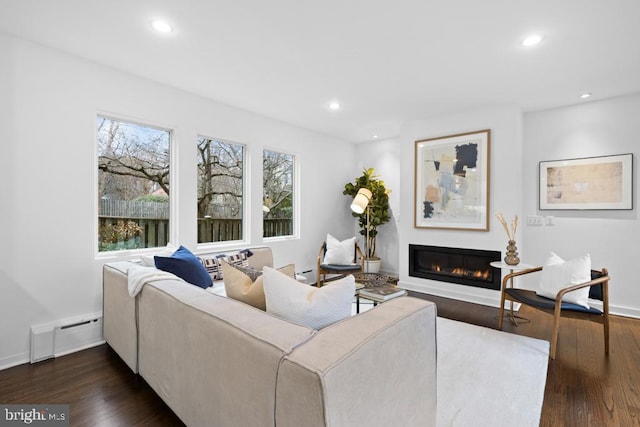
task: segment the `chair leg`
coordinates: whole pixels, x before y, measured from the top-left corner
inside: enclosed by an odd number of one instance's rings
[[[504,315],[505,295],[503,290],[501,293],[501,298],[499,315],[498,328],[500,330],[502,330]]]
[[[558,338],[559,330],[560,316],[561,312],[560,307],[561,301],[557,301],[554,312],[554,319],[552,335],[550,354],[550,358],[555,360]]]
[[[603,320],[604,338],[604,344],[605,354],[609,354],[609,317],[607,311],[606,313],[605,311]]]
[[[604,340],[605,354],[609,354],[609,313],[608,290],[608,281],[603,284],[603,318]]]

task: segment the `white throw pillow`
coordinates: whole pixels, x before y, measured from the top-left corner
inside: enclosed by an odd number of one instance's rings
[[[323,287],[319,288],[301,283],[290,277],[270,267],[263,267],[263,285],[266,303],[266,311],[291,322],[317,330],[350,316],[352,304],[355,292],[355,279],[351,275],[339,280],[334,281]]]
[[[555,253],[551,252],[542,269],[539,288],[536,292],[538,295],[553,299],[555,299],[557,292],[561,289],[569,286],[591,281],[591,263],[590,254],[567,261],[565,261]],[[577,304],[589,309],[588,299],[589,297],[589,287],[585,287],[565,294],[562,301]]]
[[[347,265],[353,265],[355,246],[356,237],[350,238],[343,241],[340,241],[328,233],[326,241],[327,249],[325,253],[324,264]]]
[[[178,247],[169,242],[166,247],[158,249],[158,251],[152,254],[146,255],[141,255],[140,259],[142,264],[143,265],[149,267],[155,267],[155,256],[170,257],[178,248]]]

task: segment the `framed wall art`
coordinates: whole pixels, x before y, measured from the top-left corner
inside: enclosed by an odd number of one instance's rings
[[[632,182],[633,178],[633,154],[628,154],[549,161],[540,161],[539,166],[539,210],[633,210]]]
[[[427,228],[489,231],[489,181],[490,129],[415,141],[415,174],[414,215],[416,228]]]

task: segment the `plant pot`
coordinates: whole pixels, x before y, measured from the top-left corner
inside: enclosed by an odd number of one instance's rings
[[[378,257],[373,257],[364,260],[364,272],[367,273],[378,273],[380,270],[381,263],[381,259]]]

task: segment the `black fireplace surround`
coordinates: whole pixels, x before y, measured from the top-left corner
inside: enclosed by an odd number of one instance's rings
[[[497,251],[419,245],[409,244],[409,276],[496,290],[501,290],[501,271],[490,266],[490,262],[501,260],[501,252]]]

